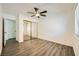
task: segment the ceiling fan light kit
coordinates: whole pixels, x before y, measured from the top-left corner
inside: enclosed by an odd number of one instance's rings
[[[38,12],[39,9],[35,7],[35,9],[34,7],[35,12],[26,12],[33,15],[31,17],[37,16],[35,17],[40,18],[40,16],[46,17],[45,13],[47,13],[47,11],[46,10],[41,12]]]

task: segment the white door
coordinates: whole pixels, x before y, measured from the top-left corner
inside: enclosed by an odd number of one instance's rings
[[[31,23],[26,21],[24,21],[24,40],[28,40],[32,38],[30,37],[31,35]]]
[[[7,25],[6,26],[7,22],[4,18],[4,45],[6,45],[6,40],[8,39],[7,28],[6,29]]]

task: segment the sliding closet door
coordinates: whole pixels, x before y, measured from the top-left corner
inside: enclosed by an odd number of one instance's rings
[[[38,38],[37,37],[37,23],[29,21],[26,21],[25,19],[24,24],[24,40],[30,40]]]
[[[24,40],[28,40],[32,39],[32,23],[27,21],[24,21]]]

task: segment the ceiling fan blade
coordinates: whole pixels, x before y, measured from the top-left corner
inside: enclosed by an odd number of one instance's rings
[[[46,16],[46,15],[41,14],[41,16],[47,17]]]
[[[26,12],[30,14],[34,14],[36,13],[30,12]]]
[[[46,9],[45,11],[39,12],[42,13],[47,13]]]
[[[32,17],[36,16],[34,15],[30,16]]]
[[[37,13],[38,9],[38,8],[34,8],[34,9]]]

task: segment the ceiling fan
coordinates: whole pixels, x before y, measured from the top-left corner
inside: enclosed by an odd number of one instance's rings
[[[41,12],[39,12],[39,9],[35,7],[35,9],[34,7],[35,12],[26,12],[33,15],[31,17],[37,16],[36,17],[40,18],[40,16],[46,17],[45,13],[47,13],[47,10],[45,10]]]

